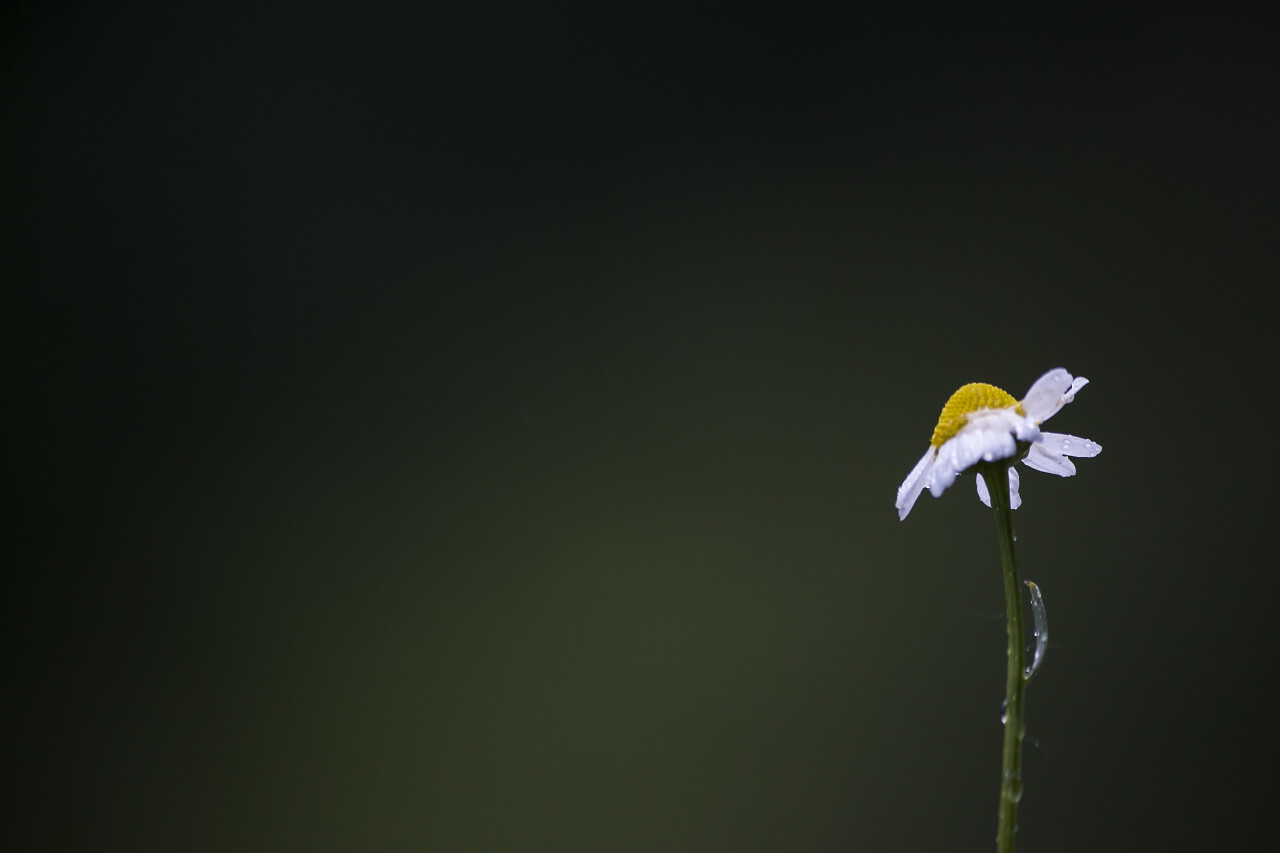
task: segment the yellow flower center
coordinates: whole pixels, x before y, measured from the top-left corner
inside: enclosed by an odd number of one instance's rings
[[[932,436],[931,445],[936,449],[955,436],[966,424],[970,414],[983,409],[1003,409],[1014,407],[1017,414],[1025,416],[1025,412],[1020,402],[1003,390],[993,385],[984,383],[971,383],[965,385],[955,392],[944,406]]]

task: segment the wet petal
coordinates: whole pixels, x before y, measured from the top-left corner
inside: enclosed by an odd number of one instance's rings
[[[1064,455],[1047,450],[1043,444],[1033,444],[1024,462],[1027,466],[1035,470],[1064,477],[1073,476],[1076,472],[1074,464]]]
[[[1016,509],[1020,507],[1021,501],[1019,490],[1020,482],[1020,476],[1017,470],[1011,466],[1008,470],[1009,480],[1010,502],[1011,509]],[[975,483],[980,501],[988,507],[992,506],[989,490],[982,473],[978,472],[975,478]]]
[[[1064,434],[1045,432],[1042,434],[1042,443],[1045,449],[1062,455],[1078,457],[1093,457],[1099,454],[1102,450],[1101,446],[1091,440]]]
[[[895,505],[899,512],[900,521],[908,515],[921,492],[932,480],[932,469],[935,458],[935,451],[932,445],[915,466],[899,488]]]
[[[958,475],[982,459],[987,447],[985,434],[981,430],[965,429],[944,444],[938,451],[938,457],[933,473],[934,478],[930,485],[931,494],[936,498],[954,483]]]
[[[1082,377],[1076,377],[1072,382],[1070,387],[1067,392],[1063,395],[1063,404],[1073,402],[1075,396],[1083,387],[1089,383],[1089,379]]]
[[[1057,368],[1047,373],[1034,383],[1022,403],[1024,411],[1037,424],[1046,421],[1065,405],[1073,401],[1076,394],[1090,381],[1083,377],[1072,378],[1065,369]]]
[[[1032,419],[1019,417],[1018,422],[1015,426],[1014,433],[1018,441],[1033,442],[1039,440],[1041,433],[1038,427]]]

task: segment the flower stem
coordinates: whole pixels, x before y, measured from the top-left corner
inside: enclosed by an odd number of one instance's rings
[[[1003,567],[1008,643],[1007,653],[1006,702],[1000,803],[998,813],[997,853],[1010,853],[1014,850],[1018,804],[1022,795],[1021,756],[1024,733],[1024,705],[1025,689],[1021,593],[1016,563],[1008,478],[1008,463],[984,463],[980,469],[988,487],[994,512]]]

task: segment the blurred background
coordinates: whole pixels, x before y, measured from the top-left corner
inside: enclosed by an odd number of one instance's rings
[[[359,851],[990,850],[996,829],[1005,648],[1001,575],[993,521],[968,480],[897,521],[894,492],[926,447],[940,407],[961,383],[987,380],[1018,396],[1056,365],[1093,380],[1051,428],[1095,439],[1106,449],[1067,480],[1026,471],[1016,521],[1021,568],[1045,593],[1053,643],[1029,693],[1020,851],[1227,849],[1246,843],[1275,796],[1269,648],[1274,638],[1270,452],[1275,329],[1277,88],[1273,31],[1223,13],[1182,17],[1163,4],[1117,10],[1045,2],[1012,14],[951,4],[471,3],[389,6],[17,5],[0,14],[6,203],[4,299],[6,471],[4,638],[6,821],[14,850]]]

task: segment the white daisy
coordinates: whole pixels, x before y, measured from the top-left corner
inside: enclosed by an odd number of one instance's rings
[[[1014,458],[1025,453],[1021,460],[1031,469],[1066,477],[1075,475],[1075,466],[1068,457],[1094,457],[1102,448],[1088,439],[1041,431],[1038,426],[1058,412],[1089,381],[1082,377],[1073,378],[1065,369],[1055,368],[1038,379],[1020,402],[1004,391],[986,383],[971,383],[960,388],[945,404],[929,448],[898,489],[896,504],[900,519],[906,518],[923,489],[928,488],[935,498],[940,496],[961,473],[980,462]],[[1020,505],[1018,473],[1011,464],[1008,469],[1012,509]],[[979,472],[975,480],[979,497],[987,506],[991,505],[988,487]]]

